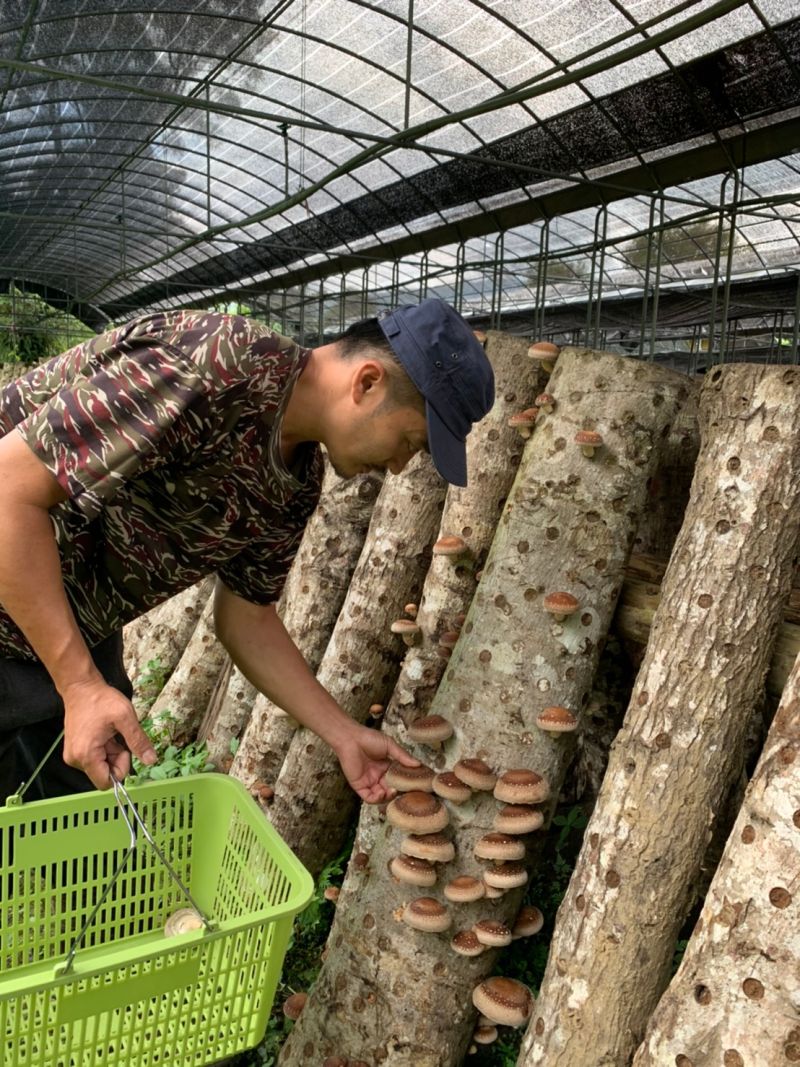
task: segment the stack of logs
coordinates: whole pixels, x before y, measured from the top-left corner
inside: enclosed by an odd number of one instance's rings
[[[800,862],[800,590],[792,589],[800,524],[800,368],[741,364],[716,367],[700,382],[648,363],[584,349],[563,349],[550,374],[546,354],[515,337],[489,332],[486,348],[495,370],[498,402],[469,438],[470,487],[445,490],[425,455],[399,475],[340,482],[330,475],[279,606],[284,620],[322,682],[354,718],[385,730],[438,773],[470,758],[495,769],[527,768],[550,782],[550,797],[540,805],[546,827],[577,751],[599,747],[587,713],[605,639],[615,632],[639,667],[628,709],[610,752],[604,745],[594,808],[571,881],[556,919],[547,966],[518,1063],[569,1066],[755,1067],[800,1061],[800,943],[797,896]],[[381,809],[363,806],[321,973],[280,1056],[283,1065],[317,1064],[333,1054],[392,1067],[447,1067],[462,1063],[476,1025],[472,990],[503,967],[500,947],[467,957],[452,951],[450,934],[422,934],[401,920],[417,891],[388,872],[397,844]],[[357,814],[355,800],[327,747],[259,696],[228,662],[211,633],[208,584],[172,600],[127,630],[126,655],[133,675],[157,657],[171,677],[152,714],[180,740],[208,738],[216,762],[228,766],[231,736],[241,740],[230,769],[260,798],[271,821],[314,874],[339,852]],[[455,857],[437,865],[437,881],[424,895],[439,899],[453,878],[483,875],[474,845],[491,830],[497,801],[478,790],[450,810]],[[467,929],[487,914],[510,927],[526,890],[517,886],[479,903],[459,903],[458,924]],[[676,976],[668,980],[677,937],[699,889],[711,842],[722,855]],[[414,741],[413,723],[432,714],[450,722],[453,735],[434,750]],[[746,750],[763,738],[764,710],[781,702],[742,802]],[[552,733],[536,724],[552,706],[577,715],[579,731]],[[529,871],[541,856],[538,834],[530,833],[521,864]],[[571,595],[570,613],[553,615],[544,604],[553,593]],[[391,626],[402,616],[416,624],[410,648]],[[460,555],[432,554],[442,538],[461,539]],[[741,809],[729,834],[732,802]]]

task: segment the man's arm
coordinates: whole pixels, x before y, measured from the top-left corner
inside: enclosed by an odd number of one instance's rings
[[[262,606],[248,602],[231,591],[222,581],[218,579],[215,594],[215,623],[217,635],[243,674],[274,703],[318,735],[334,750],[350,785],[366,802],[379,803],[393,794],[381,781],[392,759],[409,766],[415,766],[419,763],[386,735],[356,723],[317,681],[283,625],[273,605]]]
[[[48,510],[68,497],[61,485],[14,430],[0,440],[0,602],[27,639],[51,677],[65,704],[65,732],[64,759],[68,764],[82,769],[99,789],[110,786],[109,770],[123,778],[130,770],[130,755],[113,737],[120,732],[130,749],[146,763],[155,762],[156,755],[148,738],[139,725],[133,706],[119,691],[107,685],[92,659],[65,594],[59,555]]]

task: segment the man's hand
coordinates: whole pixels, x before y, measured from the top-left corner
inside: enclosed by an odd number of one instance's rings
[[[392,761],[396,761],[406,766],[418,766],[420,762],[410,755],[388,736],[376,730],[354,724],[352,731],[348,731],[347,737],[334,748],[347,781],[364,802],[371,803],[381,803],[394,797],[395,790],[386,787],[382,779]]]
[[[64,762],[83,771],[98,789],[105,789],[111,786],[111,772],[119,781],[127,776],[131,767],[131,752],[145,764],[152,765],[157,761],[157,755],[150,740],[139,724],[134,708],[124,695],[101,679],[72,684],[62,694],[65,710]],[[118,733],[124,739],[127,749],[117,740]]]

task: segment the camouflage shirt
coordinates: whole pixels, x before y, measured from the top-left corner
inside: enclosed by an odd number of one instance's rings
[[[318,501],[323,462],[317,445],[299,449],[291,471],[286,468],[280,452],[280,424],[289,395],[309,357],[309,351],[253,321],[237,316],[181,311],[144,316],[74,348],[0,390],[0,437],[15,428],[70,496],[51,511],[66,591],[86,641],[91,647],[125,623],[213,571],[235,592],[252,603],[270,603],[278,598],[308,517]],[[0,608],[0,657],[34,659],[34,653],[12,620]],[[30,594],[36,595],[34,574]]]

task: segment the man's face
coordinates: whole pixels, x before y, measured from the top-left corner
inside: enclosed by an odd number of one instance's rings
[[[330,462],[338,475],[347,478],[376,469],[400,473],[416,452],[427,448],[427,426],[425,416],[412,407],[392,407],[378,403],[354,405],[348,413],[349,417],[340,419],[326,442]]]

